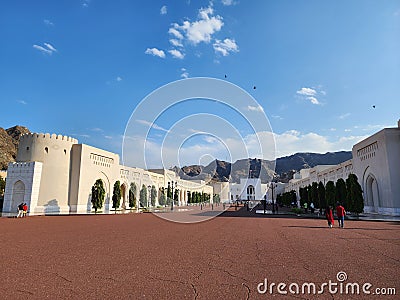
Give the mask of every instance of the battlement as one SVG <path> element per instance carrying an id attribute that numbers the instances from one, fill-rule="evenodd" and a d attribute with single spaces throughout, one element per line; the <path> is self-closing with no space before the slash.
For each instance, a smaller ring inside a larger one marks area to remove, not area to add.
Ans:
<path id="1" fill-rule="evenodd" d="M 36 139 L 50 139 L 54 141 L 58 140 L 61 141 L 65 141 L 70 142 L 73 144 L 77 144 L 78 142 L 78 140 L 74 138 L 67 136 L 60 135 L 47 133 L 28 133 L 20 136 L 20 141 L 24 141 Z"/>
<path id="2" fill-rule="evenodd" d="M 8 164 L 8 173 L 20 172 L 23 171 L 30 170 L 34 169 L 35 165 L 42 164 L 39 162 L 13 162 Z"/>

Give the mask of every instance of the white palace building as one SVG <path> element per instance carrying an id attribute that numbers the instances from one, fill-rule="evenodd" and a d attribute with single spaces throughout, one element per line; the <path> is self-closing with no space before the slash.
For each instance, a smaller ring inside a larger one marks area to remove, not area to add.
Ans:
<path id="1" fill-rule="evenodd" d="M 87 213 L 92 212 L 91 195 L 91 188 L 97 179 L 101 179 L 105 188 L 105 203 L 102 211 L 108 213 L 112 207 L 113 186 L 116 181 L 120 181 L 122 194 L 120 208 L 128 208 L 128 199 L 130 184 L 135 182 L 137 189 L 136 199 L 139 200 L 139 192 L 143 185 L 150 188 L 154 185 L 157 191 L 157 201 L 161 188 L 166 188 L 169 182 L 177 183 L 175 188 L 179 189 L 178 198 L 178 205 L 186 205 L 188 199 L 187 192 L 197 191 L 210 194 L 212 202 L 213 188 L 203 182 L 195 182 L 183 180 L 173 171 L 163 169 L 150 171 L 138 168 L 128 167 L 120 164 L 118 154 L 113 153 L 83 144 L 79 144 L 77 140 L 68 136 L 32 133 L 21 135 L 16 162 L 8 165 L 7 177 L 3 208 L 3 216 L 16 213 L 18 205 L 22 202 L 26 202 L 29 208 L 29 215 L 54 214 Z"/>
<path id="2" fill-rule="evenodd" d="M 369 213 L 398 216 L 400 215 L 400 119 L 397 128 L 385 128 L 356 144 L 352 147 L 352 159 L 344 162 L 338 165 L 327 165 L 319 166 L 309 169 L 302 169 L 289 183 L 285 188 L 286 193 L 294 189 L 299 198 L 299 189 L 315 182 L 322 182 L 326 184 L 329 180 L 335 182 L 340 178 L 346 179 L 350 173 L 356 174 L 363 191 L 364 203 L 364 212 Z"/>
<path id="3" fill-rule="evenodd" d="M 139 192 L 143 185 L 150 188 L 154 185 L 157 191 L 157 200 L 161 189 L 167 187 L 169 182 L 177 182 L 179 205 L 187 205 L 188 199 L 187 193 L 196 191 L 210 194 L 213 202 L 213 194 L 219 194 L 222 202 L 242 200 L 276 200 L 276 195 L 285 191 L 295 190 L 298 197 L 300 188 L 316 182 L 335 181 L 340 178 L 346 179 L 350 173 L 356 174 L 362 188 L 365 203 L 364 212 L 392 215 L 396 216 L 400 215 L 400 120 L 397 128 L 385 128 L 353 146 L 352 151 L 353 158 L 338 165 L 326 165 L 300 170 L 289 183 L 262 184 L 258 178 L 242 178 L 238 184 L 228 182 L 207 184 L 203 181 L 190 181 L 181 179 L 174 171 L 164 169 L 156 170 L 147 170 L 121 165 L 117 154 L 83 144 L 79 144 L 76 139 L 60 135 L 40 134 L 34 133 L 21 136 L 17 156 L 17 163 L 9 163 L 3 207 L 3 216 L 16 213 L 18 204 L 27 202 L 30 215 L 51 214 L 90 213 L 92 209 L 91 198 L 91 188 L 97 179 L 102 179 L 106 191 L 105 202 L 103 209 L 104 214 L 110 212 L 112 205 L 111 197 L 114 183 L 120 180 L 122 193 L 121 209 L 128 208 L 128 197 L 130 184 L 135 182 L 137 189 L 136 199 L 139 200 Z"/>

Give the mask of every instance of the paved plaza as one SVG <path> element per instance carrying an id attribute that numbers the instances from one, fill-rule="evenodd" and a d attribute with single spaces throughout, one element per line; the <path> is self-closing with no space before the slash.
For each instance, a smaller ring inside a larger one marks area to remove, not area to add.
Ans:
<path id="1" fill-rule="evenodd" d="M 371 283 L 370 293 L 374 293 L 376 288 L 396 288 L 396 293 L 400 293 L 400 222 L 386 222 L 346 221 L 344 229 L 327 228 L 325 220 L 248 215 L 244 210 L 236 211 L 231 207 L 227 212 L 211 220 L 194 224 L 182 224 L 166 221 L 150 213 L 136 214 L 76 216 L 40 216 L 21 219 L 11 218 L 0 218 L 1 265 L 0 270 L 0 292 L 3 299 L 170 299 L 360 299 L 377 298 L 377 296 L 363 294 L 351 295 L 330 294 L 326 287 L 322 295 L 296 294 L 280 295 L 274 286 L 271 293 L 259 294 L 257 286 L 261 291 L 265 285 L 258 286 L 261 282 L 286 284 L 286 292 L 291 282 L 300 286 L 306 282 L 319 286 L 330 281 L 338 283 L 337 274 L 344 271 L 347 278 L 343 283 Z M 379 299 L 396 299 L 400 296 L 387 296 Z"/>

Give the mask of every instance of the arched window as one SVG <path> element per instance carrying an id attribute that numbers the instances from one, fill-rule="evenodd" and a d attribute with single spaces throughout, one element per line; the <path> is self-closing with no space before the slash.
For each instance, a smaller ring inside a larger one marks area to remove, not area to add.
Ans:
<path id="1" fill-rule="evenodd" d="M 247 188 L 247 200 L 255 200 L 255 190 L 254 186 L 250 185 Z"/>

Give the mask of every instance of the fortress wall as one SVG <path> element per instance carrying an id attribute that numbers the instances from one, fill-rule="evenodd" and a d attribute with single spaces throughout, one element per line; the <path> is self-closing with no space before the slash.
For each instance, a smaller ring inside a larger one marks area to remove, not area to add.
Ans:
<path id="1" fill-rule="evenodd" d="M 91 199 L 91 189 L 97 179 L 101 179 L 103 183 L 106 192 L 104 205 L 102 211 L 104 212 L 108 212 L 112 206 L 111 198 L 115 181 L 119 179 L 119 157 L 117 154 L 83 144 L 73 146 L 73 161 L 71 177 L 70 198 L 71 212 L 87 213 L 92 210 Z"/>
<path id="2" fill-rule="evenodd" d="M 21 163 L 10 163 L 8 166 L 8 173 L 3 206 L 3 216 L 16 215 L 17 211 L 17 206 L 22 202 L 27 203 L 30 214 L 34 214 L 38 201 L 42 170 L 43 163 L 37 162 L 23 162 Z"/>
<path id="3" fill-rule="evenodd" d="M 48 133 L 44 134 L 29 133 L 21 136 L 19 144 L 19 148 L 17 158 L 17 162 L 24 162 L 35 161 L 43 163 L 38 202 L 34 213 L 69 213 L 68 199 L 69 187 L 68 187 L 70 172 L 71 150 L 73 145 L 79 142 L 75 139 L 70 137 Z"/>

